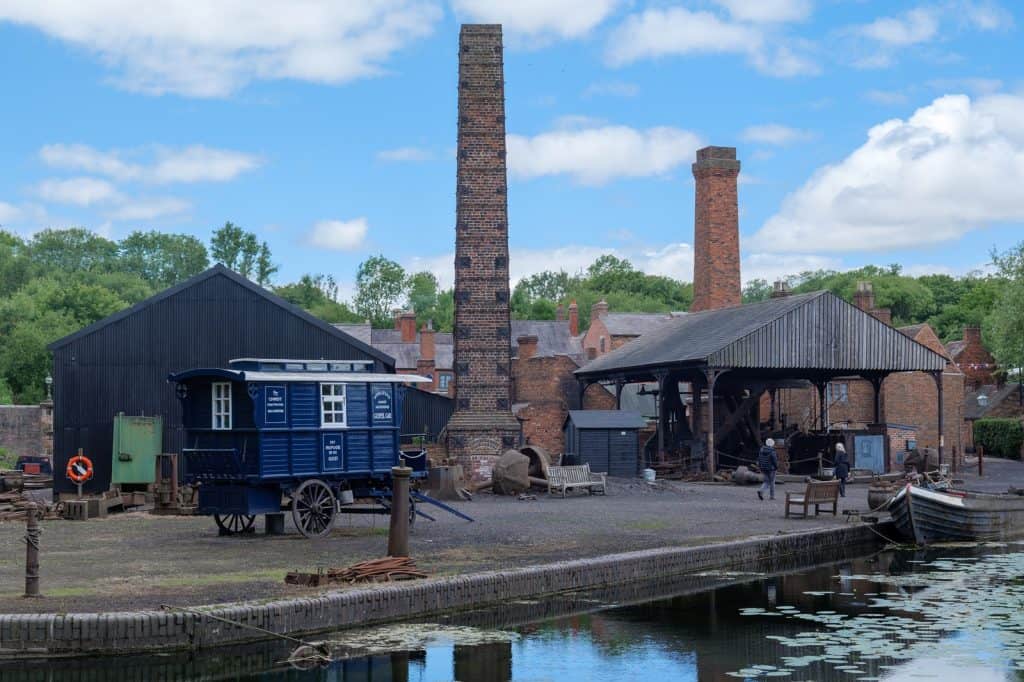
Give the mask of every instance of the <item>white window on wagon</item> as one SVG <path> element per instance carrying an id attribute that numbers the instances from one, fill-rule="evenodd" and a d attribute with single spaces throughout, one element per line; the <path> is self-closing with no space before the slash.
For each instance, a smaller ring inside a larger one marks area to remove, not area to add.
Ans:
<path id="1" fill-rule="evenodd" d="M 211 384 L 212 394 L 212 428 L 215 430 L 230 430 L 232 427 L 232 395 L 230 382 L 215 382 Z"/>
<path id="2" fill-rule="evenodd" d="M 324 428 L 341 428 L 346 426 L 346 385 L 342 383 L 321 383 L 321 423 Z"/>

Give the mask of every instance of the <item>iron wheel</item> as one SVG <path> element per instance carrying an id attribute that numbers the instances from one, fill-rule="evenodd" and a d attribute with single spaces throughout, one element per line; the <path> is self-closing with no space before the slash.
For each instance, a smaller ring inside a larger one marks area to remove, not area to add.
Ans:
<path id="1" fill-rule="evenodd" d="M 227 514 L 225 515 L 215 514 L 214 519 L 222 535 L 234 535 L 253 531 L 256 517 L 255 515 L 235 514 Z"/>
<path id="2" fill-rule="evenodd" d="M 292 514 L 294 523 L 301 534 L 308 538 L 316 538 L 325 536 L 329 533 L 333 526 L 337 509 L 337 500 L 331 488 L 325 483 L 318 479 L 310 479 L 303 482 L 296 491 L 292 499 Z"/>

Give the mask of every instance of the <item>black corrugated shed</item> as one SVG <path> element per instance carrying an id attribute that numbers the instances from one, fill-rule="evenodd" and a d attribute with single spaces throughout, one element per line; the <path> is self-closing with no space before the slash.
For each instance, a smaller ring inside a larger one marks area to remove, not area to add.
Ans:
<path id="1" fill-rule="evenodd" d="M 179 402 L 167 375 L 195 367 L 225 367 L 231 359 L 246 357 L 354 360 L 373 360 L 375 372 L 394 372 L 393 359 L 280 298 L 219 264 L 201 274 L 49 345 L 53 354 L 54 440 L 55 493 L 74 491 L 74 486 L 62 475 L 69 457 L 80 448 L 93 460 L 97 475 L 83 487 L 92 493 L 110 488 L 113 415 L 122 412 L 131 415 L 162 416 L 164 424 L 163 451 L 178 452 L 184 444 Z"/>
<path id="2" fill-rule="evenodd" d="M 646 421 L 639 413 L 617 410 L 575 410 L 568 413 L 564 425 L 566 455 L 580 464 L 589 464 L 592 471 L 619 477 L 637 477 L 640 468 L 639 429 L 646 425 Z"/>

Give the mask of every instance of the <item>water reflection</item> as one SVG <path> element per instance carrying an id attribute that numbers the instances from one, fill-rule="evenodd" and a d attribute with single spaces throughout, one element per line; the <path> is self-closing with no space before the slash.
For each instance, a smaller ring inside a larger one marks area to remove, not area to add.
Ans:
<path id="1" fill-rule="evenodd" d="M 893 551 L 797 571 L 781 563 L 766 564 L 758 575 L 713 573 L 677 580 L 505 604 L 502 608 L 456 615 L 437 625 L 408 625 L 333 636 L 335 652 L 349 651 L 349 658 L 301 670 L 287 662 L 291 647 L 272 642 L 191 656 L 145 656 L 0 666 L 0 680 L 275 680 L 355 682 L 555 680 L 559 682 L 645 679 L 651 682 L 748 679 L 839 680 L 871 679 L 906 680 L 966 678 L 973 682 L 1024 679 L 1024 556 L 1019 547 L 945 548 L 930 553 Z"/>

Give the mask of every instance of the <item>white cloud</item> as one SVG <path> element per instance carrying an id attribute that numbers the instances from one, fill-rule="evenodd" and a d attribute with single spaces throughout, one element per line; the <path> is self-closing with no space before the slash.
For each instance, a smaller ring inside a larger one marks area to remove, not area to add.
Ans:
<path id="1" fill-rule="evenodd" d="M 753 253 L 744 258 L 741 265 L 743 282 L 748 282 L 754 279 L 762 279 L 770 283 L 808 271 L 849 269 L 844 267 L 839 259 L 821 256 L 795 253 L 785 254 L 775 254 Z"/>
<path id="2" fill-rule="evenodd" d="M 1004 30 L 1014 27 L 1013 15 L 995 2 L 988 1 L 974 2 L 967 0 L 962 0 L 954 6 L 959 15 L 968 25 L 981 30 Z"/>
<path id="3" fill-rule="evenodd" d="M 939 28 L 939 19 L 938 12 L 932 8 L 919 7 L 908 11 L 898 17 L 881 17 L 870 23 L 855 28 L 856 32 L 865 37 L 887 46 L 896 47 L 903 47 L 929 41 L 937 35 Z"/>
<path id="4" fill-rule="evenodd" d="M 638 130 L 625 126 L 606 125 L 601 127 L 567 128 L 544 133 L 531 137 L 510 134 L 507 139 L 509 168 L 513 177 L 524 179 L 553 175 L 567 175 L 581 185 L 602 185 L 616 178 L 655 176 L 665 174 L 681 164 L 693 160 L 696 149 L 702 144 L 700 138 L 692 132 L 672 127 L 657 127 L 644 130 Z"/>
<path id="5" fill-rule="evenodd" d="M 513 3 L 506 0 L 452 0 L 452 6 L 456 13 L 470 21 L 482 23 L 500 23 L 508 33 L 538 38 L 558 38 L 565 39 L 583 37 L 609 16 L 619 4 L 619 0 L 517 0 Z"/>
<path id="6" fill-rule="evenodd" d="M 639 86 L 633 83 L 621 81 L 605 81 L 603 82 L 596 82 L 587 87 L 583 94 L 585 97 L 600 96 L 633 97 L 639 93 Z"/>
<path id="7" fill-rule="evenodd" d="M 865 251 L 915 247 L 955 239 L 970 231 L 1001 222 L 1024 221 L 1024 204 L 1020 200 L 1020 189 L 1024 184 L 1024 96 L 992 95 L 973 101 L 965 95 L 939 97 L 907 119 L 892 119 L 869 129 L 867 142 L 838 163 L 821 168 L 801 187 L 785 199 L 779 212 L 768 220 L 752 240 L 757 249 L 765 251 Z"/>
<path id="8" fill-rule="evenodd" d="M 52 167 L 96 173 L 122 181 L 137 181 L 158 184 L 229 181 L 243 173 L 257 168 L 264 162 L 259 156 L 231 150 L 213 148 L 202 145 L 193 145 L 178 149 L 161 146 L 155 146 L 142 150 L 114 150 L 102 151 L 83 144 L 53 144 L 43 146 L 39 153 L 41 160 Z M 150 157 L 145 161 L 138 161 L 139 157 Z"/>
<path id="9" fill-rule="evenodd" d="M 799 21 L 807 18 L 813 10 L 813 0 L 714 0 L 720 5 L 726 8 L 735 20 L 770 23 Z"/>
<path id="10" fill-rule="evenodd" d="M 172 197 L 157 197 L 153 198 L 142 198 L 126 200 L 107 215 L 113 220 L 150 220 L 183 213 L 190 209 L 190 203 L 183 199 Z"/>
<path id="11" fill-rule="evenodd" d="M 307 237 L 309 244 L 322 248 L 340 251 L 350 251 L 358 249 L 364 243 L 368 230 L 368 223 L 364 216 L 350 220 L 323 220 L 315 223 Z"/>
<path id="12" fill-rule="evenodd" d="M 814 132 L 794 128 L 778 124 L 763 124 L 747 127 L 741 134 L 741 138 L 747 141 L 765 144 L 783 146 L 797 142 L 810 140 L 815 137 Z"/>
<path id="13" fill-rule="evenodd" d="M 864 93 L 865 98 L 875 103 L 886 106 L 890 106 L 906 104 L 909 98 L 904 92 L 896 91 L 873 89 Z"/>
<path id="14" fill-rule="evenodd" d="M 430 150 L 414 147 L 403 147 L 399 148 L 379 151 L 376 156 L 378 160 L 389 162 L 419 162 L 432 160 L 435 156 Z"/>
<path id="15" fill-rule="evenodd" d="M 36 188 L 36 193 L 43 199 L 52 202 L 85 206 L 119 200 L 121 197 L 115 186 L 106 180 L 89 177 L 78 177 L 67 179 L 48 179 L 41 182 Z"/>
<path id="16" fill-rule="evenodd" d="M 18 220 L 21 217 L 22 211 L 15 206 L 6 202 L 0 201 L 0 226 L 4 226 L 11 222 Z"/>
<path id="17" fill-rule="evenodd" d="M 123 87 L 152 94 L 174 93 L 194 97 L 223 97 L 254 80 L 293 79 L 323 83 L 338 83 L 381 74 L 386 60 L 412 41 L 430 34 L 443 11 L 431 0 L 361 0 L 357 3 L 327 0 L 195 3 L 189 0 L 107 0 L 103 2 L 8 0 L 0 5 L 0 19 L 36 28 L 50 36 L 93 52 L 116 73 L 115 81 Z"/>
<path id="18" fill-rule="evenodd" d="M 726 20 L 709 11 L 692 11 L 678 6 L 665 9 L 652 8 L 630 16 L 612 32 L 606 47 L 605 58 L 611 66 L 623 66 L 643 59 L 708 54 L 734 54 L 746 56 L 752 65 L 765 74 L 780 77 L 819 73 L 820 68 L 811 60 L 797 53 L 776 36 L 770 36 L 757 25 Z"/>

